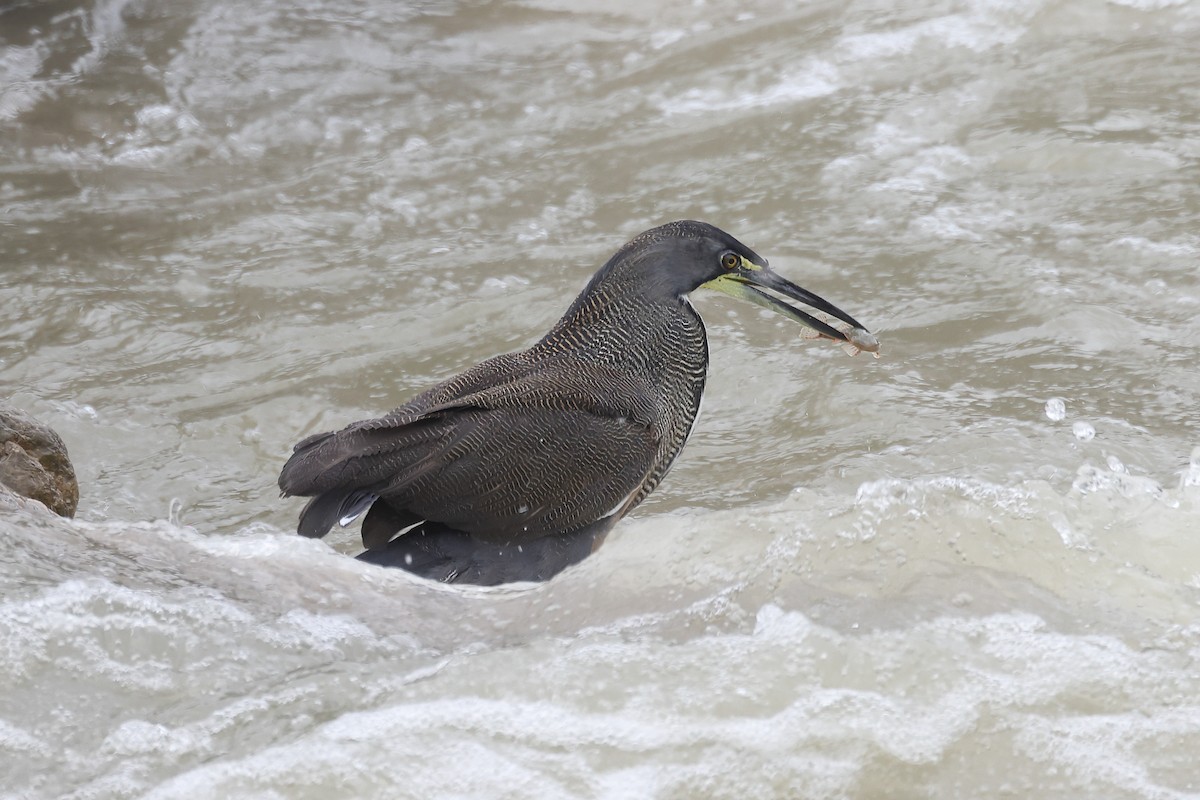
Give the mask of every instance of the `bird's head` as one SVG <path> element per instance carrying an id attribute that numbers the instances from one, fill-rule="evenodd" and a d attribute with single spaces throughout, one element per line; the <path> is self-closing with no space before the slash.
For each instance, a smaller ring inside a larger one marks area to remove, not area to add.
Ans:
<path id="1" fill-rule="evenodd" d="M 645 297 L 680 300 L 696 289 L 715 290 L 769 309 L 814 329 L 822 336 L 844 342 L 850 341 L 845 333 L 763 291 L 765 289 L 818 310 L 850 325 L 866 335 L 866 329 L 851 316 L 819 296 L 794 284 L 771 270 L 767 261 L 729 234 L 707 223 L 685 220 L 670 223 L 644 232 L 629 242 L 616 253 L 596 278 L 623 284 Z M 863 347 L 860 336 L 855 342 Z"/>

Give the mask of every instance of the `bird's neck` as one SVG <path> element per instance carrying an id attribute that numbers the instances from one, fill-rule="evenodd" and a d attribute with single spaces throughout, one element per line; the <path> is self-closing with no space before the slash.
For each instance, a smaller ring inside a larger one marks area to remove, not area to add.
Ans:
<path id="1" fill-rule="evenodd" d="M 702 322 L 686 298 L 671 298 L 664 301 L 653 301 L 638 297 L 615 297 L 600 287 L 589 287 L 536 347 L 566 352 L 582 360 L 630 366 L 640 365 L 665 358 L 702 371 L 707 361 L 707 344 Z"/>

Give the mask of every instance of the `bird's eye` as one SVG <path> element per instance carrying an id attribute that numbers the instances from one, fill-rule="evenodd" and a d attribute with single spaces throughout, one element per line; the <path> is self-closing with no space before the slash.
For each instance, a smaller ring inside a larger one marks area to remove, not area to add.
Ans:
<path id="1" fill-rule="evenodd" d="M 721 256 L 721 260 L 722 266 L 728 270 L 732 270 L 740 265 L 741 259 L 735 253 L 727 252 Z"/>

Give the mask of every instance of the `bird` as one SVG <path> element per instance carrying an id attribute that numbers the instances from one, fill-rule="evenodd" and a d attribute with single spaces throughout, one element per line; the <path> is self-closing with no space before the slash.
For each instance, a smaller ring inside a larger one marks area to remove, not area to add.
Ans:
<path id="1" fill-rule="evenodd" d="M 683 219 L 647 230 L 623 245 L 594 275 L 555 326 L 529 349 L 495 356 L 429 388 L 383 416 L 303 438 L 294 448 L 277 481 L 282 495 L 311 497 L 301 512 L 297 532 L 304 537 L 322 537 L 336 524 L 346 526 L 362 515 L 363 560 L 441 582 L 492 585 L 523 581 L 545 581 L 596 551 L 612 527 L 656 489 L 684 447 L 700 409 L 709 360 L 706 330 L 689 297 L 697 289 L 715 290 L 783 314 L 827 338 L 861 346 L 877 341 L 851 315 L 775 273 L 761 256 L 723 230 L 704 222 Z M 850 335 L 762 290 L 799 302 L 851 326 Z"/>

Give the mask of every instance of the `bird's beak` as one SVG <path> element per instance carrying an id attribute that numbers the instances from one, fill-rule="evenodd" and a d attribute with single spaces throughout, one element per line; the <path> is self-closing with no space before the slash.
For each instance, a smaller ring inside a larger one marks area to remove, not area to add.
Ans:
<path id="1" fill-rule="evenodd" d="M 713 289 L 769 309 L 815 330 L 822 336 L 839 341 L 847 342 L 852 340 L 845 333 L 757 288 L 762 287 L 799 302 L 832 316 L 866 333 L 866 329 L 851 316 L 819 296 L 800 287 L 780 276 L 765 265 L 755 264 L 742 256 L 740 265 L 701 286 Z"/>

